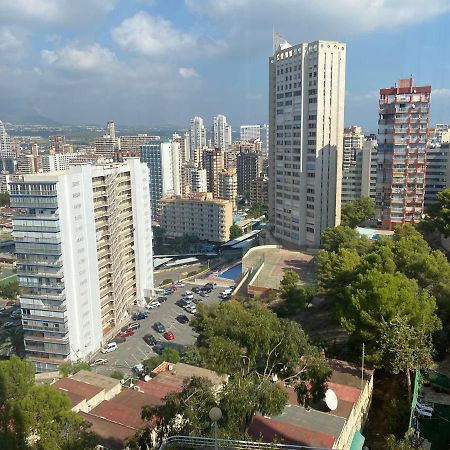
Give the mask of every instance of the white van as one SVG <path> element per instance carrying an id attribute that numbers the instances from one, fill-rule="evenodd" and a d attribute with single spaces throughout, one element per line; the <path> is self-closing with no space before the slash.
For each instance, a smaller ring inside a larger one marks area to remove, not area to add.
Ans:
<path id="1" fill-rule="evenodd" d="M 118 346 L 116 342 L 112 342 L 108 344 L 106 344 L 108 345 L 101 349 L 101 353 L 106 354 L 104 353 L 109 353 L 118 349 Z"/>

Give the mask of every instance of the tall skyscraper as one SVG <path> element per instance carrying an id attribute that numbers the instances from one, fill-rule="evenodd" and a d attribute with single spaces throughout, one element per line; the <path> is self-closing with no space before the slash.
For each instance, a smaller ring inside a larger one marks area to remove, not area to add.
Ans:
<path id="1" fill-rule="evenodd" d="M 152 215 L 155 219 L 158 217 L 159 203 L 162 196 L 166 195 L 181 194 L 181 188 L 180 167 L 179 158 L 179 144 L 175 142 L 165 141 L 155 141 L 140 146 L 141 161 L 146 163 L 149 169 L 150 175 L 149 179 L 150 187 L 150 192 Z"/>
<path id="2" fill-rule="evenodd" d="M 218 115 L 213 118 L 212 134 L 213 138 L 213 146 L 224 150 L 228 150 L 231 148 L 232 140 L 232 133 L 231 126 L 227 122 L 226 116 L 222 115 Z"/>
<path id="3" fill-rule="evenodd" d="M 94 144 L 95 148 L 95 152 L 103 156 L 108 157 L 112 159 L 117 159 L 119 155 L 120 146 L 120 142 L 115 133 L 115 129 L 114 122 L 110 121 L 107 124 L 107 133 L 104 135 L 95 139 Z"/>
<path id="4" fill-rule="evenodd" d="M 189 137 L 189 133 L 185 133 L 182 137 L 176 133 L 174 133 L 172 137 L 172 141 L 178 143 L 180 146 L 180 164 L 182 164 L 190 160 L 190 154 Z"/>
<path id="5" fill-rule="evenodd" d="M 250 194 L 250 182 L 260 176 L 262 169 L 262 158 L 260 154 L 256 152 L 247 150 L 242 150 L 237 156 L 237 162 L 236 166 L 237 172 L 237 193 L 248 198 Z"/>
<path id="6" fill-rule="evenodd" d="M 12 149 L 11 144 L 11 140 L 2 121 L 0 121 L 0 158 L 15 158 L 16 156 L 15 152 Z"/>
<path id="7" fill-rule="evenodd" d="M 142 303 L 153 291 L 152 235 L 149 201 L 148 168 L 135 157 L 122 164 L 88 165 L 71 166 L 69 170 L 50 174 L 25 175 L 20 181 L 11 183 L 11 206 L 27 211 L 26 216 L 18 216 L 13 219 L 13 229 L 17 258 L 25 349 L 27 357 L 34 363 L 38 372 L 52 371 L 65 361 L 87 360 L 129 320 L 130 307 L 135 303 Z"/>
<path id="8" fill-rule="evenodd" d="M 115 139 L 116 137 L 115 129 L 115 125 L 113 121 L 108 121 L 107 124 L 107 136 L 108 134 L 111 138 Z"/>
<path id="9" fill-rule="evenodd" d="M 61 154 L 65 153 L 65 136 L 61 135 L 55 135 L 49 137 L 50 143 L 50 154 Z"/>
<path id="10" fill-rule="evenodd" d="M 236 169 L 231 169 L 225 170 L 218 173 L 218 189 L 217 198 L 230 201 L 234 211 L 236 208 L 237 186 L 237 178 Z"/>
<path id="11" fill-rule="evenodd" d="M 418 222 L 423 215 L 427 144 L 428 135 L 431 86 L 414 86 L 413 78 L 398 80 L 396 87 L 380 89 L 378 145 L 377 205 L 382 225 L 386 229 L 393 229 L 394 226 Z"/>
<path id="12" fill-rule="evenodd" d="M 201 154 L 201 152 L 206 145 L 206 132 L 202 117 L 197 116 L 191 119 L 190 126 L 190 130 L 189 137 L 190 141 L 189 145 L 190 149 L 190 160 L 196 160 L 195 156 Z"/>
<path id="13" fill-rule="evenodd" d="M 346 47 L 343 43 L 328 41 L 318 41 L 293 45 L 281 40 L 275 47 L 275 53 L 269 60 L 269 145 L 270 165 L 269 210 L 275 236 L 294 246 L 319 246 L 322 230 L 340 224 L 340 217 L 345 84 Z"/>
<path id="14" fill-rule="evenodd" d="M 268 156 L 269 136 L 269 125 L 265 124 L 261 125 L 244 125 L 240 126 L 240 141 L 253 141 L 257 139 L 261 141 L 261 149 L 262 155 L 266 157 Z"/>
<path id="15" fill-rule="evenodd" d="M 207 178 L 207 184 L 208 192 L 212 192 L 216 197 L 218 193 L 218 175 L 224 168 L 224 153 L 222 149 L 218 148 L 212 149 L 205 149 L 202 154 L 202 168 L 206 170 Z"/>

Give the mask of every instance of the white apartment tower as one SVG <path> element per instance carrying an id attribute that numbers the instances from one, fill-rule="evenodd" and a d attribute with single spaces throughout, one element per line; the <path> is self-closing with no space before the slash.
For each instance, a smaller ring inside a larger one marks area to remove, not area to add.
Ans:
<path id="1" fill-rule="evenodd" d="M 206 145 L 206 132 L 203 119 L 197 116 L 191 119 L 190 126 L 190 140 L 189 144 L 190 152 L 190 160 L 195 160 L 196 150 L 199 155 L 201 151 Z"/>
<path id="2" fill-rule="evenodd" d="M 281 40 L 275 47 L 274 55 L 269 59 L 269 171 L 269 210 L 276 237 L 293 246 L 319 246 L 321 234 L 326 228 L 339 225 L 340 218 L 344 115 L 346 44 L 332 41 L 317 41 L 293 45 Z"/>
<path id="3" fill-rule="evenodd" d="M 13 234 L 16 248 L 25 349 L 27 356 L 35 365 L 38 372 L 51 371 L 66 361 L 87 360 L 129 321 L 130 308 L 134 303 L 141 304 L 153 291 L 152 239 L 147 167 L 136 158 L 131 158 L 120 164 L 90 165 L 71 166 L 68 171 L 23 176 L 20 181 L 11 182 L 11 206 L 27 212 L 13 218 Z"/>
<path id="4" fill-rule="evenodd" d="M 11 145 L 11 141 L 10 137 L 6 131 L 4 124 L 0 120 L 0 157 L 3 158 L 15 158 L 16 156 L 15 152 L 13 150 Z"/>
<path id="5" fill-rule="evenodd" d="M 212 134 L 213 136 L 213 146 L 224 150 L 228 150 L 231 148 L 232 140 L 232 133 L 231 126 L 227 122 L 226 116 L 222 115 L 218 115 L 213 118 Z"/>

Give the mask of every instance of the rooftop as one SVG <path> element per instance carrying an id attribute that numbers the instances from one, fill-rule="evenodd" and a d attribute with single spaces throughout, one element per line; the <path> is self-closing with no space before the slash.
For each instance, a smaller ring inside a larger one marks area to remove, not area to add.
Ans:
<path id="1" fill-rule="evenodd" d="M 88 400 L 94 397 L 104 389 L 102 388 L 69 378 L 65 377 L 55 382 L 52 386 L 68 394 L 72 401 L 77 402 L 71 406 L 74 406 L 82 401 L 79 398 Z"/>
<path id="2" fill-rule="evenodd" d="M 96 373 L 90 371 L 82 370 L 71 376 L 72 379 L 105 389 L 106 392 L 120 385 L 120 381 L 107 376 Z"/>

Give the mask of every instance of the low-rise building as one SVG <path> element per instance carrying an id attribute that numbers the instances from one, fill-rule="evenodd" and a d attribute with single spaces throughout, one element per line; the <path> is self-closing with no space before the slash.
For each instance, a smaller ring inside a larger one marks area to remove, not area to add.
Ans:
<path id="1" fill-rule="evenodd" d="M 162 198 L 160 203 L 161 207 L 160 212 L 160 224 L 166 231 L 166 237 L 179 237 L 185 234 L 197 235 L 199 239 L 214 242 L 225 242 L 229 240 L 230 232 L 230 228 L 232 224 L 232 204 L 230 201 L 213 198 L 211 193 L 204 194 L 191 194 L 188 196 L 167 196 Z"/>

